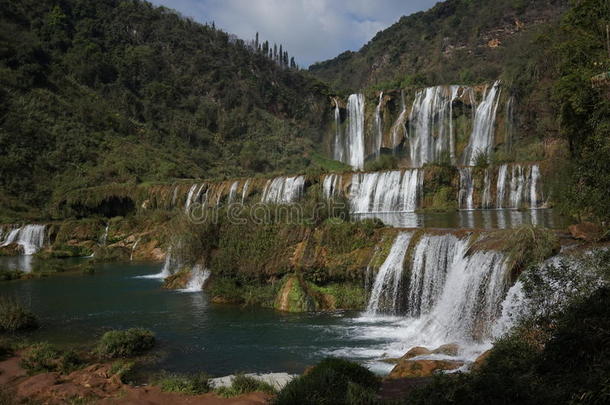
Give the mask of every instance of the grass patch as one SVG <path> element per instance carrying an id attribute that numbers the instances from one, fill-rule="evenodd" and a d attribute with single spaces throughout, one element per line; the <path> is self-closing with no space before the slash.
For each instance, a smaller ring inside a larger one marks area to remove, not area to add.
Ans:
<path id="1" fill-rule="evenodd" d="M 350 166 L 336 160 L 329 159 L 316 152 L 312 152 L 310 156 L 311 156 L 311 160 L 313 164 L 327 171 L 334 172 L 346 172 L 352 170 Z"/>
<path id="2" fill-rule="evenodd" d="M 215 392 L 219 396 L 227 398 L 242 395 L 253 392 L 262 392 L 273 395 L 277 392 L 275 388 L 269 384 L 252 377 L 241 374 L 236 374 L 233 378 L 231 385 L 228 387 L 221 387 L 216 389 Z"/>
<path id="3" fill-rule="evenodd" d="M 117 330 L 107 332 L 103 335 L 98 344 L 96 350 L 97 354 L 104 358 L 121 358 L 132 357 L 143 353 L 153 347 L 155 343 L 155 337 L 152 331 L 139 328 L 134 328 L 123 331 Z"/>
<path id="4" fill-rule="evenodd" d="M 134 362 L 121 359 L 120 360 L 114 361 L 111 366 L 110 371 L 111 375 L 117 375 L 123 383 L 128 383 L 130 379 L 130 376 L 134 368 L 135 364 Z"/>
<path id="5" fill-rule="evenodd" d="M 4 297 L 0 297 L 0 332 L 13 332 L 34 329 L 38 327 L 38 322 L 36 316 L 30 311 L 26 309 L 19 303 L 13 299 Z"/>

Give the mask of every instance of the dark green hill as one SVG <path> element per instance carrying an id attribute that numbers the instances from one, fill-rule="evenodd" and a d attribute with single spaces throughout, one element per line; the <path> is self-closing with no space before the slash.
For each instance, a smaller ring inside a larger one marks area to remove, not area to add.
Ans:
<path id="1" fill-rule="evenodd" d="M 198 24 L 167 9 L 154 7 L 148 3 L 134 0 L 0 0 L 0 208 L 13 210 L 45 206 L 49 199 L 68 190 L 115 182 L 124 183 L 198 177 L 219 178 L 266 172 L 290 172 L 303 170 L 310 162 L 307 157 L 321 132 L 315 130 L 326 116 L 318 111 L 318 103 L 326 101 L 324 85 L 296 71 L 285 69 L 247 47 L 243 42 L 211 26 Z"/>
<path id="2" fill-rule="evenodd" d="M 568 4 L 567 0 L 448 0 L 439 3 L 428 11 L 402 17 L 398 22 L 378 34 L 358 52 L 346 52 L 333 59 L 312 65 L 310 71 L 340 89 L 356 90 L 373 86 L 389 88 L 404 87 L 408 85 L 430 85 L 455 83 L 474 84 L 497 80 L 516 57 L 527 55 L 528 51 L 537 47 L 532 42 L 533 36 L 539 33 L 542 26 L 555 23 Z"/>

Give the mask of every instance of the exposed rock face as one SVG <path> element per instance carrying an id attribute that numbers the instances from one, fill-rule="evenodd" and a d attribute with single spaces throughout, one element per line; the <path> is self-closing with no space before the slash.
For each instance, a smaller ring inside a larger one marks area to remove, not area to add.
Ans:
<path id="1" fill-rule="evenodd" d="M 600 226 L 590 222 L 585 222 L 569 226 L 569 231 L 574 238 L 584 240 L 590 242 L 595 242 L 600 240 L 603 236 L 603 230 Z"/>
<path id="2" fill-rule="evenodd" d="M 321 306 L 319 302 L 313 294 L 309 292 L 305 283 L 296 276 L 292 276 L 287 279 L 279 293 L 276 301 L 275 308 L 278 310 L 288 312 L 305 312 L 318 310 Z"/>
<path id="3" fill-rule="evenodd" d="M 424 377 L 432 376 L 435 372 L 445 370 L 454 370 L 462 366 L 464 363 L 459 361 L 443 360 L 405 360 L 401 359 L 398 363 L 392 370 L 387 378 L 401 378 Z"/>
<path id="4" fill-rule="evenodd" d="M 491 349 L 484 352 L 480 355 L 478 356 L 474 362 L 471 367 L 471 371 L 477 371 L 479 370 L 486 364 L 489 357 L 491 353 Z"/>
<path id="5" fill-rule="evenodd" d="M 0 247 L 0 256 L 15 256 L 22 255 L 23 253 L 23 249 L 20 245 L 16 243 L 13 243 L 6 246 Z"/>
<path id="6" fill-rule="evenodd" d="M 400 359 L 403 360 L 407 360 L 417 356 L 428 355 L 432 353 L 430 350 L 424 347 L 419 347 L 419 346 L 411 349 Z"/>
<path id="7" fill-rule="evenodd" d="M 452 343 L 450 344 L 446 344 L 439 347 L 435 349 L 430 353 L 434 354 L 442 354 L 450 356 L 457 356 L 459 351 L 459 347 L 456 343 Z"/>

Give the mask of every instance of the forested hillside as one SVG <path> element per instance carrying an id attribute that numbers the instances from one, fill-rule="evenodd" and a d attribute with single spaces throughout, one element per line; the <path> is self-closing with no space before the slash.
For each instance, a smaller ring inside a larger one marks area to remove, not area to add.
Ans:
<path id="1" fill-rule="evenodd" d="M 545 28 L 556 23 L 568 4 L 568 0 L 448 0 L 439 3 L 430 10 L 403 17 L 388 29 L 380 32 L 357 52 L 348 51 L 330 60 L 312 65 L 309 70 L 340 89 L 360 90 L 367 87 L 396 88 L 411 85 L 431 85 L 455 83 L 477 84 L 498 79 L 506 72 L 510 73 L 511 67 L 521 62 L 532 66 L 541 55 L 534 52 L 545 49 L 544 36 Z M 528 60 L 515 60 L 524 57 Z"/>
<path id="2" fill-rule="evenodd" d="M 0 0 L 0 208 L 12 211 L 44 206 L 53 198 L 68 190 L 110 183 L 135 183 L 176 178 L 220 178 L 265 172 L 287 172 L 303 170 L 309 163 L 307 157 L 319 135 L 315 129 L 326 116 L 319 111 L 319 102 L 326 102 L 325 86 L 291 69 L 281 67 L 266 56 L 253 51 L 243 42 L 211 26 L 198 24 L 164 8 L 157 8 L 140 0 L 48 0 Z"/>

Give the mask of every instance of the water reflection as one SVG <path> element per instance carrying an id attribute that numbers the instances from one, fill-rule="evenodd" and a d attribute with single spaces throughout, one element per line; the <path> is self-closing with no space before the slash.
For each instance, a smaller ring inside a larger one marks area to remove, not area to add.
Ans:
<path id="1" fill-rule="evenodd" d="M 30 255 L 24 255 L 22 256 L 10 256 L 0 257 L 0 269 L 5 270 L 19 270 L 28 273 L 32 272 L 33 266 L 34 256 Z"/>
<path id="2" fill-rule="evenodd" d="M 482 229 L 502 229 L 513 228 L 523 225 L 532 225 L 550 228 L 563 228 L 568 225 L 567 220 L 554 213 L 552 209 L 541 209 L 520 211 L 516 210 L 502 209 L 498 210 L 468 210 L 445 213 L 413 213 L 405 212 L 353 214 L 353 217 L 357 219 L 377 218 L 388 226 L 404 228 L 451 228 Z"/>

